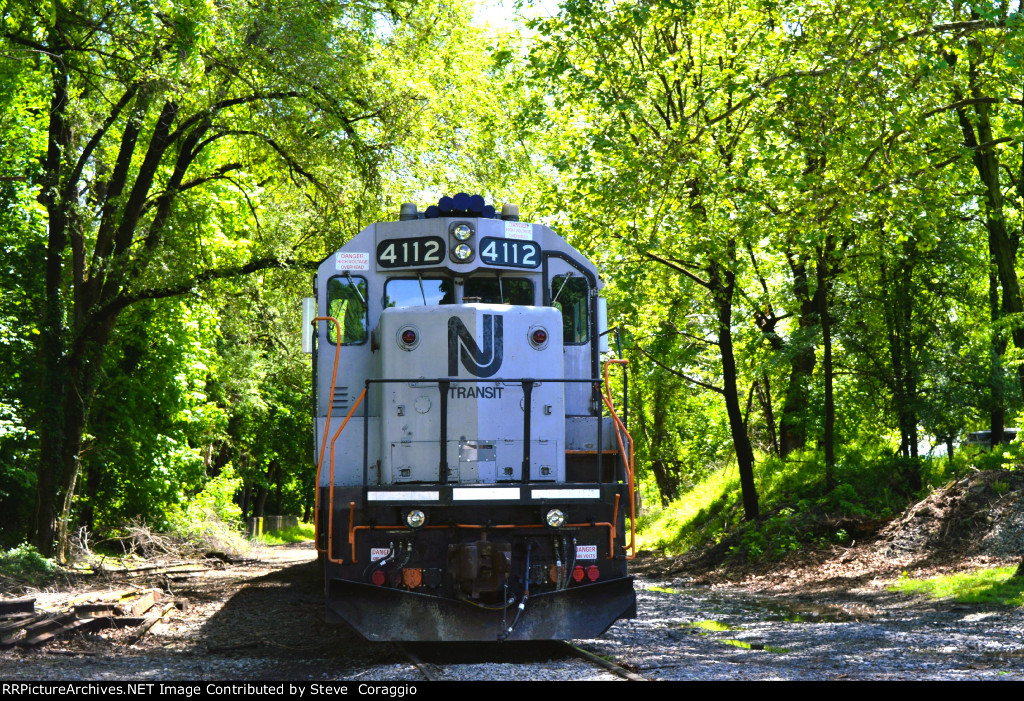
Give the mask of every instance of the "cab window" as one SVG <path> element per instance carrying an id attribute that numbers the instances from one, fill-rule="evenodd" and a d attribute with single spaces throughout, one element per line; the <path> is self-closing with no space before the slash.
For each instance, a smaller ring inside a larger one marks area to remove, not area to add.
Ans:
<path id="1" fill-rule="evenodd" d="M 419 306 L 453 304 L 455 300 L 454 293 L 454 285 L 452 279 L 436 278 L 392 278 L 385 283 L 385 308 L 399 308 Z"/>
<path id="2" fill-rule="evenodd" d="M 528 279 L 516 278 L 478 277 L 467 279 L 463 288 L 463 301 L 478 301 L 483 303 L 517 305 L 534 305 L 534 284 Z"/>
<path id="3" fill-rule="evenodd" d="M 567 345 L 577 345 L 585 343 L 589 340 L 589 318 L 588 311 L 589 285 L 585 279 L 577 275 L 558 275 L 552 278 L 550 290 L 552 298 L 552 305 L 561 311 L 563 323 L 563 342 Z"/>
<path id="4" fill-rule="evenodd" d="M 338 320 L 341 326 L 341 345 L 360 344 L 366 342 L 368 325 L 367 294 L 367 283 L 364 278 L 352 276 L 332 277 L 328 282 L 327 290 L 328 306 L 327 314 Z M 332 345 L 336 339 L 336 331 L 333 323 L 329 323 L 328 337 Z"/>

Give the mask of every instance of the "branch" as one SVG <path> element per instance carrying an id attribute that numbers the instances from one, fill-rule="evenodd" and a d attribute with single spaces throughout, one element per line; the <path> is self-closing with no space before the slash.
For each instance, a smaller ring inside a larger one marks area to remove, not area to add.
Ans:
<path id="1" fill-rule="evenodd" d="M 678 264 L 672 262 L 656 254 L 644 251 L 637 251 L 643 256 L 660 263 L 686 276 L 698 284 L 707 289 L 711 289 L 710 283 L 702 279 Z M 625 240 L 622 235 L 617 234 L 616 239 Z"/>
<path id="2" fill-rule="evenodd" d="M 319 267 L 321 261 L 312 261 L 289 258 L 284 259 L 272 257 L 251 260 L 243 265 L 220 268 L 204 271 L 181 283 L 164 287 L 146 289 L 133 293 L 120 295 L 102 306 L 91 315 L 87 325 L 98 323 L 111 319 L 132 304 L 145 300 L 166 298 L 184 295 L 202 284 L 216 280 L 243 276 L 264 270 L 294 267 L 302 269 L 315 270 Z"/>
<path id="3" fill-rule="evenodd" d="M 169 141 L 173 141 L 181 137 L 184 132 L 197 123 L 214 115 L 228 107 L 274 99 L 301 97 L 301 93 L 293 91 L 250 95 L 245 97 L 227 99 L 215 103 L 206 109 L 197 113 L 183 122 L 169 137 Z"/>
<path id="4" fill-rule="evenodd" d="M 178 194 L 187 190 L 201 185 L 214 180 L 221 179 L 229 172 L 242 169 L 244 167 L 239 163 L 230 163 L 221 166 L 215 170 L 213 174 L 203 177 L 197 178 L 181 184 L 177 189 Z M 195 151 L 191 154 L 194 155 Z"/>
<path id="5" fill-rule="evenodd" d="M 68 179 L 66 187 L 68 189 L 77 182 L 87 162 L 96 148 L 111 126 L 119 117 L 126 106 L 135 96 L 140 85 L 136 82 L 132 84 L 115 105 L 101 126 L 93 135 L 81 154 L 74 169 Z"/>
<path id="6" fill-rule="evenodd" d="M 321 183 L 317 178 L 303 168 L 296 160 L 291 157 L 285 149 L 278 144 L 275 140 L 268 136 L 259 132 L 243 130 L 230 130 L 222 133 L 226 134 L 255 136 L 273 148 L 286 162 L 290 167 L 304 177 L 322 191 L 327 191 L 326 186 Z"/>
<path id="7" fill-rule="evenodd" d="M 646 357 L 663 369 L 672 374 L 691 383 L 699 386 L 724 396 L 725 393 L 723 389 L 709 384 L 688 376 L 666 365 L 639 346 L 637 346 L 638 350 Z"/>

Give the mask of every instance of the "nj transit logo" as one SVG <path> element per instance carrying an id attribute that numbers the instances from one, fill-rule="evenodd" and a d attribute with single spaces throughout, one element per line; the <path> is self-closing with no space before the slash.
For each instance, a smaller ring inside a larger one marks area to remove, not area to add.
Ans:
<path id="1" fill-rule="evenodd" d="M 493 376 L 501 366 L 503 354 L 503 320 L 501 316 L 484 314 L 483 319 L 483 342 L 482 347 L 478 345 L 460 318 L 453 316 L 448 319 L 448 376 L 458 376 L 458 364 L 460 360 L 468 372 L 475 376 L 484 378 Z"/>

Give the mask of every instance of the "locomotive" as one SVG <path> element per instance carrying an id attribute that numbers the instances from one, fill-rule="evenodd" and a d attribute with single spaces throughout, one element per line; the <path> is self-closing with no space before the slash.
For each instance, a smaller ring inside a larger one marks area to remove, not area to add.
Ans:
<path id="1" fill-rule="evenodd" d="M 373 223 L 320 263 L 314 282 L 315 297 L 303 301 L 304 349 L 313 355 L 316 492 L 316 545 L 324 571 L 327 620 L 348 623 L 367 639 L 397 641 L 479 641 L 593 638 L 617 620 L 636 616 L 636 597 L 627 563 L 633 556 L 634 485 L 625 361 L 613 357 L 602 363 L 609 336 L 597 267 L 546 226 L 520 221 L 516 205 L 505 204 L 499 213 L 479 195 L 457 194 L 419 211 L 416 204 L 402 204 L 398 221 Z M 621 364 L 622 396 L 612 399 L 608 371 Z"/>

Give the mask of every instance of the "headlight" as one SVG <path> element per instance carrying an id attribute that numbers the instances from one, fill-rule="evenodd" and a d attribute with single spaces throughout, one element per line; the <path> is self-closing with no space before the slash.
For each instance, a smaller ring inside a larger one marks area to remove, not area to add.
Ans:
<path id="1" fill-rule="evenodd" d="M 460 241 L 466 241 L 472 236 L 473 232 L 472 228 L 465 224 L 459 224 L 452 229 L 452 233 L 455 238 Z"/>
<path id="2" fill-rule="evenodd" d="M 548 526 L 554 528 L 562 527 L 566 520 L 566 515 L 561 509 L 553 509 L 548 511 L 545 517 L 545 521 Z"/>
<path id="3" fill-rule="evenodd" d="M 406 514 L 405 521 L 410 528 L 418 528 L 424 525 L 426 518 L 425 513 L 422 511 L 417 509 L 413 509 Z"/>
<path id="4" fill-rule="evenodd" d="M 472 257 L 473 253 L 472 248 L 466 244 L 460 244 L 454 248 L 453 253 L 456 259 L 460 261 L 467 261 Z"/>

